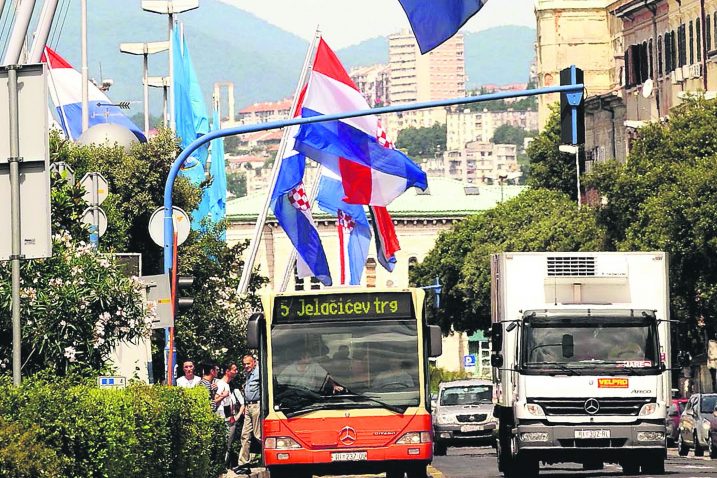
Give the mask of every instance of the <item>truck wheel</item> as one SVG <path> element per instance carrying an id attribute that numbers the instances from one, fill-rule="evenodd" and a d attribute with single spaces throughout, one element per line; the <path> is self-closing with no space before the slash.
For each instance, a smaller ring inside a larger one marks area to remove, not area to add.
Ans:
<path id="1" fill-rule="evenodd" d="M 694 453 L 695 457 L 702 457 L 704 454 L 704 450 L 700 445 L 698 439 L 696 431 L 693 435 L 694 447 Z"/>
<path id="2" fill-rule="evenodd" d="M 446 455 L 447 451 L 447 445 L 443 442 L 435 441 L 434 444 L 434 455 L 437 456 L 442 456 Z"/>
<path id="3" fill-rule="evenodd" d="M 689 451 L 689 449 L 685 443 L 681 432 L 680 433 L 678 437 L 677 446 L 679 456 L 687 456 Z"/>

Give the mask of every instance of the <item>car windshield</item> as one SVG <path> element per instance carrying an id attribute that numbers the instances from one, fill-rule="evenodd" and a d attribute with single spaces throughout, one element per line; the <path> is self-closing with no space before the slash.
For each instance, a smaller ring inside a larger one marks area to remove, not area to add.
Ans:
<path id="1" fill-rule="evenodd" d="M 714 412 L 715 406 L 717 402 L 717 395 L 710 395 L 706 396 L 703 396 L 701 400 L 701 404 L 700 406 L 702 413 L 710 414 Z"/>
<path id="2" fill-rule="evenodd" d="M 522 341 L 522 361 L 525 369 L 533 372 L 581 374 L 599 369 L 623 374 L 654 373 L 658 365 L 655 320 L 644 317 L 607 318 L 593 317 L 562 317 L 526 319 L 523 326 Z"/>
<path id="3" fill-rule="evenodd" d="M 447 387 L 443 389 L 440 398 L 440 405 L 444 406 L 461 405 L 476 405 L 490 403 L 492 402 L 492 385 L 472 385 L 468 386 L 463 386 Z"/>
<path id="4" fill-rule="evenodd" d="M 273 405 L 275 409 L 290 413 L 309 411 L 314 407 L 331 408 L 357 408 L 380 407 L 392 409 L 402 409 L 419 404 L 418 340 L 415 320 L 374 320 L 359 322 L 353 321 L 341 322 L 304 323 L 299 327 L 295 324 L 276 324 L 272 326 L 272 366 L 274 385 Z"/>

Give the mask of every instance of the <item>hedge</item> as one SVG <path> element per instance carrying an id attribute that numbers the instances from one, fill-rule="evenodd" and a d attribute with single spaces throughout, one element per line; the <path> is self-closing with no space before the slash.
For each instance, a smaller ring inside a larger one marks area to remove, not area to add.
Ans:
<path id="1" fill-rule="evenodd" d="M 66 381 L 45 382 L 28 380 L 19 388 L 13 387 L 7 378 L 0 378 L 0 478 L 52 477 L 155 478 L 168 477 L 215 478 L 222 472 L 226 442 L 226 429 L 222 419 L 211 412 L 204 388 L 191 389 L 133 384 L 124 389 L 101 389 L 89 384 L 71 384 Z M 10 446 L 14 443 L 25 443 L 24 447 Z M 35 463 L 35 468 L 27 467 L 26 462 Z"/>

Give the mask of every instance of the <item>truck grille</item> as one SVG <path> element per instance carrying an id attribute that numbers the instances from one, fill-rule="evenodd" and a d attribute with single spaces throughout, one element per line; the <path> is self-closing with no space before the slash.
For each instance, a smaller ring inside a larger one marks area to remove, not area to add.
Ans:
<path id="1" fill-rule="evenodd" d="M 487 417 L 487 414 L 466 414 L 462 415 L 457 415 L 457 421 L 463 423 L 477 423 L 485 421 Z"/>
<path id="2" fill-rule="evenodd" d="M 595 257 L 585 256 L 549 256 L 547 259 L 547 273 L 548 277 L 564 277 L 587 276 L 595 276 Z"/>
<path id="3" fill-rule="evenodd" d="M 590 416 L 621 415 L 628 416 L 637 416 L 643 405 L 654 401 L 654 399 L 648 398 L 614 398 L 605 397 L 601 398 L 539 398 L 527 400 L 531 403 L 539 404 L 546 415 L 567 415 Z M 589 413 L 586 410 L 586 403 L 588 400 L 597 401 L 599 408 L 596 413 Z"/>

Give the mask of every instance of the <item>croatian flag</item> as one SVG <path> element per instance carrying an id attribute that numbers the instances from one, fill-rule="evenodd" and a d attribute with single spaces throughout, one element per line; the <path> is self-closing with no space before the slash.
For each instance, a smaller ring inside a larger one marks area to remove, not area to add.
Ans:
<path id="1" fill-rule="evenodd" d="M 474 15 L 483 7 L 488 0 L 398 0 L 407 16 L 422 54 L 426 53 L 440 45 L 450 38 Z"/>
<path id="2" fill-rule="evenodd" d="M 393 272 L 397 261 L 394 255 L 400 248 L 393 221 L 385 207 L 379 206 L 371 206 L 370 211 L 375 238 L 377 255 L 378 262 L 389 272 Z"/>
<path id="3" fill-rule="evenodd" d="M 295 139 L 295 147 L 297 151 L 320 163 L 341 177 L 346 195 L 344 199 L 347 203 L 386 206 L 408 188 L 414 186 L 424 190 L 427 186 L 426 174 L 408 157 L 400 151 L 385 147 L 377 139 L 377 116 L 369 116 L 302 125 Z M 347 73 L 334 53 L 321 38 L 301 111 L 302 118 L 325 114 L 332 114 L 369 109 L 367 102 Z"/>
<path id="4" fill-rule="evenodd" d="M 341 200 L 345 195 L 340 177 L 322 166 L 322 174 L 319 181 L 317 197 L 317 203 L 322 210 L 337 217 L 337 230 L 339 242 L 340 272 L 340 284 L 360 285 L 365 266 L 371 239 L 371 231 L 363 205 L 349 204 Z"/>
<path id="5" fill-rule="evenodd" d="M 69 139 L 76 140 L 82 133 L 82 75 L 77 71 L 64 59 L 49 47 L 45 47 L 41 62 L 47 63 L 49 74 L 49 88 L 52 101 L 56 108 L 61 127 Z M 108 97 L 91 82 L 88 82 L 88 105 L 89 127 L 103 123 L 117 124 L 126 127 L 142 142 L 146 141 L 144 134 L 127 116 L 123 114 L 119 107 L 112 104 Z"/>

